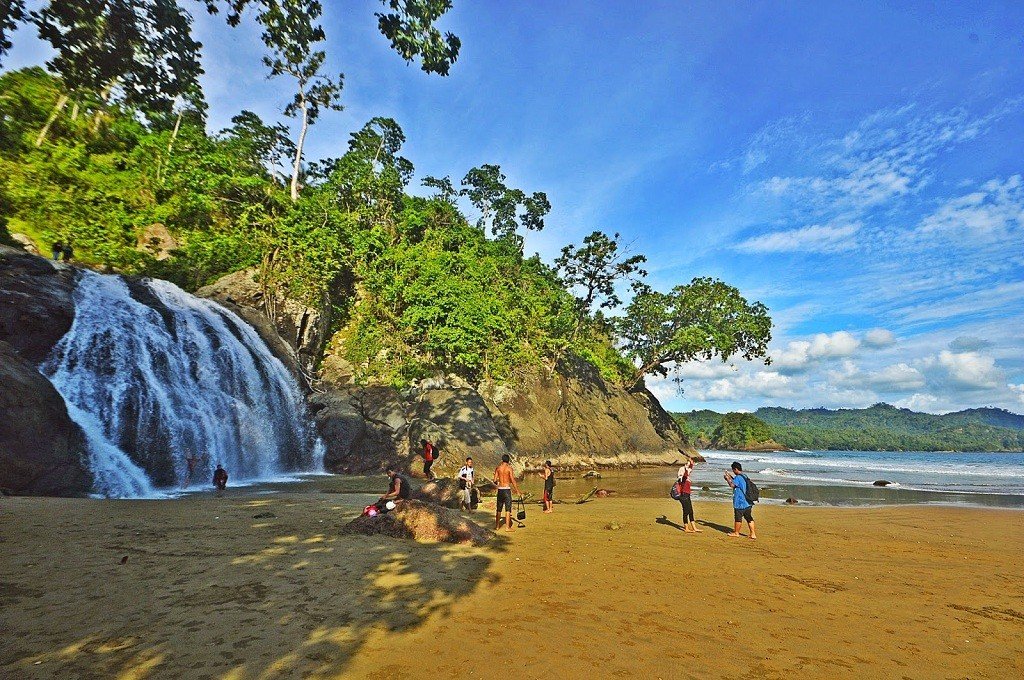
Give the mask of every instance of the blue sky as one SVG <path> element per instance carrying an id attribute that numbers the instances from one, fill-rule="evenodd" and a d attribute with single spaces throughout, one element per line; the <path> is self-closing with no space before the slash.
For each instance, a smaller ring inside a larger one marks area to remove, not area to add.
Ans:
<path id="1" fill-rule="evenodd" d="M 497 162 L 517 187 L 546 191 L 554 207 L 544 232 L 527 237 L 527 247 L 551 261 L 563 245 L 596 229 L 619 232 L 650 260 L 651 284 L 664 289 L 702 275 L 719 276 L 769 306 L 776 323 L 772 365 L 716 362 L 681 366 L 682 394 L 671 381 L 649 381 L 669 408 L 753 409 L 760 405 L 857 407 L 883 400 L 932 413 L 988 404 L 1024 413 L 1024 4 L 1017 2 L 580 2 L 526 3 L 459 0 L 441 25 L 462 37 L 464 50 L 448 78 L 427 75 L 400 60 L 375 30 L 376 0 L 324 1 L 330 71 L 345 72 L 344 112 L 327 115 L 310 134 L 309 157 L 341 155 L 350 132 L 374 115 L 392 116 L 404 127 L 416 174 L 461 176 L 471 166 Z M 290 96 L 286 82 L 265 80 L 258 34 L 250 24 L 231 30 L 196 7 L 192 8 L 204 49 L 211 128 L 219 129 L 242 107 L 273 119 Z M 6 66 L 39 63 L 46 52 L 23 30 Z"/>

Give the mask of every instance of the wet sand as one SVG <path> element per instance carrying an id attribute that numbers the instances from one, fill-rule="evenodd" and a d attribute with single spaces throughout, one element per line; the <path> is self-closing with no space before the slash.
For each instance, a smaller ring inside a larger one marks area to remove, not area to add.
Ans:
<path id="1" fill-rule="evenodd" d="M 531 505 L 526 528 L 500 537 L 490 548 L 472 548 L 340 535 L 337 529 L 373 497 L 356 493 L 323 493 L 364 488 L 367 480 L 326 478 L 267 496 L 250 489 L 164 501 L 0 498 L 0 678 L 274 678 L 279 677 L 346 678 L 808 677 L 947 678 L 1024 676 L 1024 581 L 1019 574 L 1024 547 L 1024 512 L 940 507 L 849 509 L 758 506 L 759 541 L 725 537 L 732 510 L 723 503 L 695 503 L 704 534 L 686 535 L 678 529 L 679 505 L 669 499 L 605 498 L 578 505 L 560 505 L 548 516 Z"/>

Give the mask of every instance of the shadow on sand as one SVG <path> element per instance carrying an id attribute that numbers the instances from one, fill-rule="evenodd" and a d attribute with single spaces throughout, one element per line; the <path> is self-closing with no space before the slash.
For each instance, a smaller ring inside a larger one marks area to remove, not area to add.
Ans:
<path id="1" fill-rule="evenodd" d="M 432 616 L 453 617 L 453 605 L 479 587 L 494 586 L 500 578 L 488 567 L 506 548 L 506 539 L 497 536 L 486 548 L 342 534 L 337 530 L 357 512 L 350 507 L 327 508 L 317 493 L 314 501 L 287 499 L 198 501 L 192 508 L 201 519 L 182 527 L 173 505 L 154 505 L 124 513 L 115 505 L 104 505 L 106 536 L 87 547 L 81 572 L 63 586 L 53 574 L 53 602 L 34 602 L 30 612 L 27 599 L 3 603 L 12 622 L 24 614 L 44 630 L 17 631 L 19 643 L 0 653 L 0 677 L 202 677 L 207 678 L 344 677 L 354 656 L 371 638 L 416 629 Z M 269 521 L 252 521 L 262 513 Z"/>
<path id="2" fill-rule="evenodd" d="M 664 525 L 673 527 L 681 531 L 685 530 L 684 526 L 668 519 L 666 515 L 663 515 L 655 519 L 656 523 Z"/>
<path id="3" fill-rule="evenodd" d="M 702 526 L 711 528 L 717 531 L 728 534 L 734 530 L 730 527 L 705 520 L 696 520 L 696 523 Z"/>

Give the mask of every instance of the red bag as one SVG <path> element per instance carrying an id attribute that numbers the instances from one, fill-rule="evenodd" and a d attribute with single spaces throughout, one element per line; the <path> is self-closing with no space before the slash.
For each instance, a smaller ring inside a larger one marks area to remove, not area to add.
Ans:
<path id="1" fill-rule="evenodd" d="M 379 514 L 379 510 L 376 505 L 365 506 L 361 516 L 374 517 Z"/>

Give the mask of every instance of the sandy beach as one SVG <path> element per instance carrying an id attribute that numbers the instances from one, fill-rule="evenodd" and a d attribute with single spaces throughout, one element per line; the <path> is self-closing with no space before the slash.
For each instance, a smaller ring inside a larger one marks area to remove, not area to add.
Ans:
<path id="1" fill-rule="evenodd" d="M 0 498 L 0 678 L 402 678 L 763 677 L 983 678 L 1024 676 L 1024 585 L 1019 572 L 1024 546 L 1024 512 L 917 506 L 864 509 L 758 506 L 759 541 L 725 537 L 732 510 L 723 503 L 697 502 L 695 512 L 705 532 L 687 536 L 677 528 L 679 505 L 669 499 L 605 498 L 579 505 L 561 505 L 549 516 L 530 506 L 527 526 L 480 548 L 339 535 L 339 528 L 373 497 L 352 491 L 383 480 L 325 478 L 270 494 L 239 488 L 218 499 L 206 494 L 165 501 Z M 476 515 L 482 523 L 490 519 L 486 506 Z"/>

